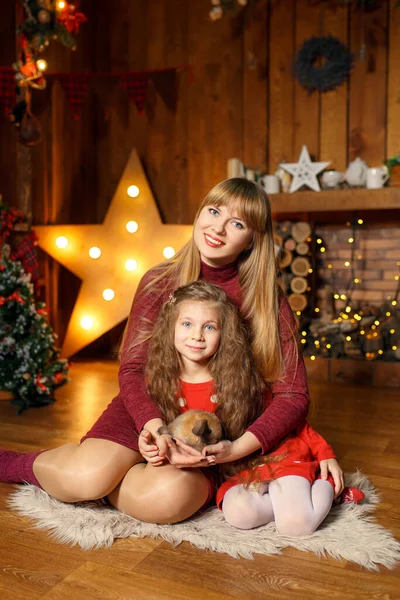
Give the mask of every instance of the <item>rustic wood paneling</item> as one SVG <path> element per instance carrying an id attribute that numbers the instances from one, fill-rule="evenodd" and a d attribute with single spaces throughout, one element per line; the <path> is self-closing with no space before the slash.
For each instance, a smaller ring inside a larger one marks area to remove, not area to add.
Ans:
<path id="1" fill-rule="evenodd" d="M 330 167 L 342 171 L 346 169 L 348 163 L 347 158 L 347 142 L 348 84 L 347 82 L 333 90 L 321 94 L 320 99 L 319 158 L 322 161 L 331 161 Z M 322 9 L 323 35 L 331 35 L 337 37 L 340 41 L 346 45 L 348 44 L 348 6 L 343 6 L 337 5 L 332 7 L 328 5 Z"/>
<path id="2" fill-rule="evenodd" d="M 390 0 L 389 27 L 389 35 L 387 89 L 387 133 L 386 156 L 390 157 L 400 152 L 400 12 L 397 0 Z"/>
<path id="3" fill-rule="evenodd" d="M 296 79 L 294 89 L 294 116 L 295 120 L 294 125 L 294 160 L 297 161 L 303 145 L 306 145 L 310 154 L 315 159 L 319 159 L 319 133 L 320 99 L 319 94 L 316 90 L 311 94 L 301 86 Z M 307 38 L 321 35 L 321 28 L 322 24 L 321 17 L 321 8 L 320 4 L 314 4 L 309 2 L 309 0 L 297 0 L 295 12 L 295 51 L 297 52 Z"/>
<path id="4" fill-rule="evenodd" d="M 272 5 L 269 23 L 269 108 L 268 141 L 269 172 L 273 173 L 281 161 L 291 162 L 296 159 L 294 147 L 294 81 L 292 67 L 294 55 L 294 0 L 287 0 L 287 2 L 277 2 Z"/>
<path id="5" fill-rule="evenodd" d="M 245 164 L 259 169 L 263 172 L 267 172 L 268 156 L 267 136 L 268 112 L 268 73 L 267 69 L 268 61 L 268 13 L 267 0 L 260 0 L 243 34 L 243 146 L 242 157 Z"/>
<path id="6" fill-rule="evenodd" d="M 182 71 L 177 78 L 179 97 L 175 111 L 168 108 L 154 87 L 150 84 L 146 113 L 148 121 L 145 155 L 145 163 L 150 180 L 164 219 L 169 222 L 179 223 L 188 222 L 192 220 L 185 197 L 187 193 L 187 120 L 188 100 L 190 92 L 189 75 L 188 71 Z M 180 0 L 166 0 L 148 6 L 147 22 L 148 30 L 154 38 L 153 43 L 147 46 L 147 64 L 149 69 L 157 69 L 185 65 L 188 60 L 188 41 L 186 25 L 189 8 L 187 3 Z M 182 18 L 176 19 L 177 13 Z"/>
<path id="7" fill-rule="evenodd" d="M 17 183 L 16 162 L 17 158 L 16 153 L 16 131 L 5 114 L 4 105 L 0 103 L 0 194 L 2 194 L 3 201 L 13 205 L 17 205 Z M 4 0 L 1 4 L 0 33 L 0 66 L 9 66 L 16 60 L 15 43 L 15 4 L 14 0 Z"/>
<path id="8" fill-rule="evenodd" d="M 371 166 L 376 166 L 382 163 L 385 157 L 386 143 L 386 113 L 387 57 L 387 2 L 382 2 L 378 9 L 372 12 L 363 12 L 353 7 L 350 14 L 350 46 L 356 57 L 355 65 L 351 75 L 350 84 L 349 129 L 349 160 L 359 156 Z M 365 59 L 359 52 L 365 42 Z"/>
<path id="9" fill-rule="evenodd" d="M 211 186 L 226 177 L 226 167 L 227 159 L 232 156 L 241 156 L 242 144 L 242 41 L 240 36 L 234 36 L 235 26 L 229 18 L 212 23 L 208 20 L 207 6 L 200 2 L 192 2 L 188 17 L 189 39 L 189 61 L 194 71 L 194 81 L 190 87 L 188 125 L 188 159 L 190 167 L 188 173 L 188 190 L 187 199 L 193 216 L 200 202 Z"/>
<path id="10" fill-rule="evenodd" d="M 254 13 L 243 30 L 238 27 L 238 20 L 227 17 L 215 22 L 208 20 L 209 1 L 200 0 L 119 0 L 111 5 L 104 0 L 82 0 L 81 7 L 88 17 L 79 34 L 77 52 L 71 52 L 58 44 L 51 44 L 46 53 L 50 71 L 118 71 L 152 69 L 192 64 L 194 79 L 190 85 L 188 71 L 180 73 L 176 111 L 168 108 L 151 85 L 144 114 L 140 116 L 119 82 L 92 80 L 79 122 L 73 120 L 67 100 L 59 84 L 49 85 L 48 91 L 34 94 L 34 111 L 39 117 L 43 131 L 43 142 L 32 150 L 33 179 L 32 188 L 34 222 L 102 222 L 132 146 L 138 150 L 165 222 L 190 223 L 202 198 L 212 185 L 225 178 L 227 159 L 237 155 L 247 166 L 273 172 L 281 161 L 297 161 L 303 143 L 318 160 L 331 160 L 334 168 L 344 170 L 349 160 L 361 155 L 372 167 L 399 150 L 400 123 L 400 8 L 395 8 L 396 0 L 383 0 L 377 9 L 365 13 L 345 6 L 304 0 L 260 0 Z M 293 79 L 294 54 L 307 37 L 330 33 L 349 44 L 357 59 L 349 82 L 328 93 L 310 95 Z M 48 259 L 43 265 L 47 283 L 47 296 L 61 337 L 79 282 Z M 0 189 L 5 199 L 15 204 L 17 171 L 15 130 L 0 114 Z M 2 4 L 0 64 L 11 65 L 15 58 L 15 0 L 4 0 Z M 367 46 L 366 59 L 360 62 L 359 53 L 363 32 Z M 63 299 L 63 314 L 57 307 L 59 298 Z"/>

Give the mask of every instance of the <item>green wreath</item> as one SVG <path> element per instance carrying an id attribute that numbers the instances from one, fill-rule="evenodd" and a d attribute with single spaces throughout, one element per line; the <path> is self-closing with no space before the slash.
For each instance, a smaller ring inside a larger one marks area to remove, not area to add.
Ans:
<path id="1" fill-rule="evenodd" d="M 316 90 L 323 92 L 334 89 L 340 85 L 349 77 L 350 71 L 353 66 L 354 58 L 352 54 L 344 44 L 338 39 L 330 35 L 326 36 L 314 37 L 306 40 L 298 51 L 296 55 L 294 66 L 295 75 L 301 86 L 305 88 L 310 93 Z M 315 66 L 315 63 L 318 58 L 324 58 L 325 62 L 320 66 Z"/>

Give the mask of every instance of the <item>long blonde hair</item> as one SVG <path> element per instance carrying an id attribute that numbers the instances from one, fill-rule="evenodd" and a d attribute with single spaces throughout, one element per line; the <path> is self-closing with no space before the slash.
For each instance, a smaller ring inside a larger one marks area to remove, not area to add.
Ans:
<path id="1" fill-rule="evenodd" d="M 277 272 L 270 201 L 266 193 L 259 185 L 243 178 L 230 178 L 215 185 L 206 196 L 199 208 L 195 218 L 194 225 L 205 206 L 226 207 L 234 204 L 239 216 L 254 231 L 252 247 L 242 252 L 238 259 L 238 275 L 243 297 L 241 312 L 250 327 L 251 346 L 254 360 L 259 371 L 267 382 L 273 382 L 282 375 L 283 367 L 279 335 L 279 299 L 276 278 Z M 144 292 L 160 283 L 162 288 L 167 281 L 175 283 L 175 287 L 183 285 L 199 279 L 201 268 L 200 255 L 192 235 L 191 239 L 174 257 L 155 268 L 160 273 L 144 288 Z M 140 339 L 144 340 L 152 337 L 150 333 Z"/>

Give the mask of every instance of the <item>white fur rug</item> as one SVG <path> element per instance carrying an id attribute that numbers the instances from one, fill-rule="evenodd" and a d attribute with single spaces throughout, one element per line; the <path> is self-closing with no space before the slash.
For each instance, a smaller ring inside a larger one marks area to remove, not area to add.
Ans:
<path id="1" fill-rule="evenodd" d="M 374 522 L 369 514 L 379 501 L 377 491 L 361 472 L 346 476 L 346 484 L 361 488 L 365 494 L 365 501 L 361 505 L 347 504 L 334 507 L 320 528 L 313 535 L 297 538 L 281 536 L 272 523 L 250 531 L 238 530 L 228 524 L 219 510 L 212 508 L 182 523 L 171 525 L 157 525 L 141 522 L 96 501 L 77 504 L 66 504 L 52 498 L 47 493 L 32 485 L 20 486 L 10 497 L 9 506 L 21 514 L 35 520 L 37 528 L 49 531 L 53 538 L 63 544 L 78 545 L 85 550 L 111 546 L 116 538 L 138 537 L 162 538 L 175 546 L 186 540 L 197 548 L 226 553 L 234 557 L 252 558 L 254 553 L 267 554 L 280 554 L 283 548 L 292 546 L 302 551 L 312 551 L 319 555 L 328 555 L 356 563 L 367 569 L 377 570 L 380 564 L 392 570 L 400 560 L 400 542 L 395 539 L 390 532 Z"/>

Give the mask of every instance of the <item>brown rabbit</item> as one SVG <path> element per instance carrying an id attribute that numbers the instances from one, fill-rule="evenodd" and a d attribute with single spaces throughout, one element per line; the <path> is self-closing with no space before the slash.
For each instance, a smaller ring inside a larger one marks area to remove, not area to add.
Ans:
<path id="1" fill-rule="evenodd" d="M 167 433 L 188 445 L 200 451 L 207 445 L 216 443 L 222 439 L 222 426 L 217 416 L 209 411 L 199 410 L 188 410 L 177 417 L 170 423 L 159 428 L 157 432 L 159 434 Z"/>

